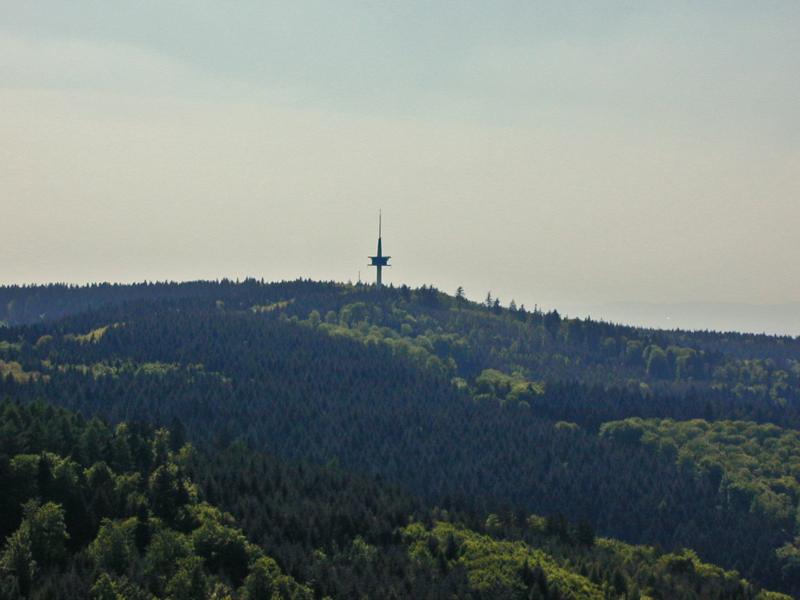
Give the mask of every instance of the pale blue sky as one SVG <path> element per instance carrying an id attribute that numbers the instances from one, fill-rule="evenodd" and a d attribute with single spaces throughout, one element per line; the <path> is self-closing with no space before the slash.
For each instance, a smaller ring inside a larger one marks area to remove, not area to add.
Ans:
<path id="1" fill-rule="evenodd" d="M 504 300 L 581 308 L 613 302 L 695 302 L 786 303 L 800 301 L 800 237 L 800 2 L 749 2 L 21 2 L 0 0 L 0 206 L 5 224 L 0 282 L 174 279 L 251 275 L 268 278 L 367 278 L 366 256 L 373 251 L 376 212 L 381 206 L 386 214 L 385 247 L 395 258 L 389 281 L 434 284 L 449 291 L 462 284 L 475 299 L 491 290 Z"/>

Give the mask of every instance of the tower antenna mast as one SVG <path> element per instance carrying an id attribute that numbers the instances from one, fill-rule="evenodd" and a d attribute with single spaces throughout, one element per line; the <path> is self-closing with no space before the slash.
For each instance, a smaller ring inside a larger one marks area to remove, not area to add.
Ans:
<path id="1" fill-rule="evenodd" d="M 379 210 L 379 231 L 377 251 L 377 255 L 375 256 L 368 257 L 371 261 L 368 266 L 373 266 L 377 268 L 376 281 L 376 289 L 380 290 L 382 286 L 382 268 L 391 266 L 388 263 L 390 256 L 383 256 L 382 251 L 382 210 Z"/>

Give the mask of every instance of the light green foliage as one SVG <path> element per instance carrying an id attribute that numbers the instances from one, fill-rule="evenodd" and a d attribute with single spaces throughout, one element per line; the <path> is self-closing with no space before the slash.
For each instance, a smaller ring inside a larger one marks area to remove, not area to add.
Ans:
<path id="1" fill-rule="evenodd" d="M 129 426 L 125 423 L 120 423 L 115 429 L 114 436 L 111 443 L 112 453 L 112 457 L 115 464 L 126 470 L 131 469 L 133 465 L 133 461 L 131 445 L 131 438 Z"/>
<path id="2" fill-rule="evenodd" d="M 325 323 L 321 324 L 310 315 L 308 320 L 302 322 L 305 326 L 314 327 L 331 336 L 348 338 L 368 345 L 372 344 L 387 346 L 395 353 L 409 358 L 421 367 L 446 376 L 451 375 L 456 371 L 455 361 L 451 359 L 444 359 L 436 353 L 435 344 L 442 343 L 443 337 L 432 334 L 413 337 L 413 330 L 408 323 L 403 323 L 400 331 L 379 325 L 382 319 L 381 307 L 370 307 L 361 301 L 343 306 L 338 315 L 331 310 L 326 316 Z"/>
<path id="3" fill-rule="evenodd" d="M 480 399 L 495 399 L 503 403 L 507 402 L 529 405 L 536 397 L 544 392 L 544 386 L 540 383 L 526 380 L 521 374 L 508 375 L 496 369 L 485 369 L 475 378 L 475 398 Z"/>
<path id="4" fill-rule="evenodd" d="M 642 342 L 638 340 L 627 340 L 625 344 L 624 361 L 626 365 L 635 366 L 642 364 L 643 358 Z"/>
<path id="5" fill-rule="evenodd" d="M 391 311 L 392 322 L 401 322 L 397 329 L 381 325 L 383 312 L 380 307 L 370 307 L 361 301 L 343 306 L 338 315 L 332 311 L 326 316 L 325 323 L 320 325 L 316 318 L 310 318 L 302 323 L 311 327 L 315 327 L 331 336 L 348 338 L 367 344 L 379 344 L 387 346 L 395 353 L 406 357 L 427 370 L 451 377 L 459 370 L 456 357 L 468 354 L 471 342 L 458 334 L 442 330 L 433 319 L 423 314 L 415 317 L 398 307 L 393 307 Z M 543 393 L 544 389 L 541 383 L 528 380 L 520 374 L 508 375 L 496 369 L 486 369 L 475 380 L 475 394 L 478 399 L 492 399 L 502 403 L 509 402 L 522 405 L 530 404 L 535 397 Z"/>
<path id="6" fill-rule="evenodd" d="M 471 588 L 487 596 L 506 597 L 526 597 L 527 587 L 523 579 L 525 568 L 538 568 L 543 572 L 550 590 L 557 589 L 563 599 L 600 599 L 604 597 L 600 588 L 584 577 L 559 566 L 552 557 L 519 541 L 505 541 L 479 534 L 450 523 L 439 522 L 430 530 L 418 523 L 411 524 L 402 531 L 409 546 L 409 553 L 415 560 L 427 564 L 433 564 L 443 556 L 449 563 L 462 565 L 466 570 Z"/>
<path id="7" fill-rule="evenodd" d="M 768 396 L 776 405 L 785 405 L 787 392 L 796 387 L 800 376 L 800 361 L 790 361 L 787 367 L 783 369 L 777 367 L 774 361 L 770 359 L 744 359 L 740 360 L 730 360 L 714 369 L 713 378 L 714 386 L 719 389 L 730 389 L 737 398 L 746 399 Z"/>
<path id="8" fill-rule="evenodd" d="M 134 584 L 126 577 L 113 577 L 106 573 L 102 573 L 97 579 L 91 589 L 90 594 L 90 600 L 156 600 L 152 595 Z"/>
<path id="9" fill-rule="evenodd" d="M 65 339 L 77 342 L 81 344 L 97 343 L 101 341 L 104 336 L 111 326 L 107 325 L 92 330 L 85 334 L 76 335 L 66 334 Z M 119 326 L 115 324 L 114 327 Z"/>
<path id="10" fill-rule="evenodd" d="M 249 564 L 262 554 L 260 549 L 254 545 L 248 542 L 241 530 L 235 528 L 232 517 L 207 504 L 203 503 L 189 509 L 198 527 L 189 535 L 194 553 L 203 558 L 208 568 L 214 573 L 224 573 L 234 582 L 238 584 L 246 576 Z"/>
<path id="11" fill-rule="evenodd" d="M 374 546 L 367 543 L 362 536 L 356 536 L 353 540 L 350 551 L 352 558 L 355 562 L 370 563 L 375 561 L 378 556 L 378 549 Z"/>
<path id="12" fill-rule="evenodd" d="M 756 596 L 756 600 L 792 600 L 791 596 L 782 593 L 762 590 Z"/>
<path id="13" fill-rule="evenodd" d="M 727 571 L 715 565 L 705 563 L 691 550 L 664 554 L 649 546 L 632 545 L 615 540 L 599 538 L 589 553 L 593 560 L 605 564 L 606 568 L 617 573 L 617 592 L 623 586 L 627 589 L 642 587 L 643 597 L 659 596 L 653 588 L 656 584 L 664 597 L 687 598 L 728 597 L 754 597 L 760 600 L 788 600 L 789 596 L 763 591 L 756 594 L 752 586 L 735 571 Z"/>
<path id="14" fill-rule="evenodd" d="M 64 520 L 65 512 L 61 506 L 52 502 L 48 502 L 42 505 L 36 500 L 31 500 L 23 506 L 24 519 L 20 527 L 29 533 L 34 560 L 40 565 L 48 565 L 56 563 L 64 559 L 66 555 L 65 544 L 69 537 Z"/>
<path id="15" fill-rule="evenodd" d="M 611 358 L 617 356 L 619 352 L 618 343 L 616 339 L 612 337 L 606 337 L 601 343 L 601 348 L 603 355 Z"/>
<path id="16" fill-rule="evenodd" d="M 466 391 L 469 389 L 469 385 L 467 381 L 463 378 L 459 377 L 453 377 L 451 380 L 451 384 L 457 389 Z"/>
<path id="17" fill-rule="evenodd" d="M 133 564 L 134 565 L 138 556 L 134 542 L 134 533 L 137 523 L 136 518 L 132 517 L 123 521 L 113 521 L 105 518 L 96 537 L 89 547 L 89 555 L 98 569 L 119 575 L 125 575 Z"/>
<path id="18" fill-rule="evenodd" d="M 37 570 L 37 566 L 33 557 L 32 542 L 29 531 L 21 527 L 6 540 L 5 548 L 0 556 L 0 574 L 9 575 L 15 578 L 19 590 L 23 596 L 27 596 Z"/>
<path id="19" fill-rule="evenodd" d="M 136 373 L 139 374 L 154 376 L 159 376 L 164 375 L 170 372 L 179 370 L 181 366 L 176 363 L 150 362 L 145 362 L 136 365 Z"/>
<path id="20" fill-rule="evenodd" d="M 555 423 L 554 427 L 557 431 L 570 433 L 574 433 L 580 431 L 580 426 L 573 422 L 559 421 Z"/>
<path id="21" fill-rule="evenodd" d="M 124 596 L 117 592 L 117 585 L 111 577 L 107 573 L 103 573 L 96 581 L 91 590 L 91 600 L 124 600 Z"/>
<path id="22" fill-rule="evenodd" d="M 79 464 L 68 458 L 63 458 L 51 453 L 44 453 L 39 456 L 45 456 L 51 459 L 51 468 L 53 479 L 53 485 L 55 488 L 65 492 L 78 489 L 80 484 L 80 479 L 82 470 Z"/>
<path id="23" fill-rule="evenodd" d="M 43 377 L 46 379 L 48 377 L 37 371 L 26 371 L 19 362 L 13 361 L 7 361 L 0 360 L 0 378 L 5 378 L 9 376 L 16 381 L 20 383 L 28 383 Z"/>
<path id="24" fill-rule="evenodd" d="M 86 364 L 60 364 L 56 367 L 58 371 L 63 372 L 75 371 L 84 374 L 92 375 L 95 378 L 115 376 L 119 374 L 122 369 L 118 366 L 113 366 L 107 363 L 99 362 L 98 363 Z"/>
<path id="25" fill-rule="evenodd" d="M 350 327 L 357 325 L 359 323 L 367 321 L 369 313 L 369 309 L 364 302 L 358 302 L 346 305 L 339 311 L 339 319 L 341 324 Z"/>
<path id="26" fill-rule="evenodd" d="M 666 352 L 658 345 L 652 344 L 645 349 L 644 354 L 644 358 L 648 375 L 657 378 L 669 378 L 671 374 Z"/>
<path id="27" fill-rule="evenodd" d="M 4 340 L 0 340 L 0 353 L 5 354 L 11 354 L 15 353 L 19 351 L 21 347 L 21 343 L 12 343 Z"/>
<path id="28" fill-rule="evenodd" d="M 108 487 L 112 488 L 115 484 L 115 475 L 105 462 L 97 462 L 84 471 L 87 482 L 93 489 L 97 490 L 103 487 Z"/>
<path id="29" fill-rule="evenodd" d="M 15 490 L 20 496 L 29 498 L 39 494 L 39 477 L 40 469 L 44 466 L 60 478 L 68 474 L 69 470 L 64 468 L 63 463 L 70 462 L 66 459 L 62 459 L 56 455 L 48 453 L 40 454 L 18 454 L 11 459 L 10 466 L 15 478 Z"/>
<path id="30" fill-rule="evenodd" d="M 669 346 L 667 350 L 670 363 L 674 364 L 675 372 L 675 378 L 681 380 L 686 380 L 691 379 L 700 375 L 702 367 L 698 360 L 698 353 L 695 349 L 675 346 Z"/>
<path id="31" fill-rule="evenodd" d="M 291 578 L 281 573 L 280 569 L 273 559 L 268 557 L 261 557 L 254 564 L 249 574 L 245 580 L 239 596 L 243 600 L 281 599 L 290 600 L 309 600 L 314 597 L 310 589 L 297 583 Z"/>
<path id="32" fill-rule="evenodd" d="M 38 350 L 45 348 L 51 344 L 54 339 L 52 335 L 41 335 L 37 340 L 33 346 Z"/>
<path id="33" fill-rule="evenodd" d="M 666 451 L 676 452 L 678 463 L 708 474 L 714 479 L 719 479 L 721 496 L 728 502 L 748 503 L 750 511 L 760 513 L 775 521 L 789 524 L 795 519 L 800 501 L 800 432 L 781 428 L 774 425 L 740 421 L 722 421 L 710 422 L 700 419 L 685 421 L 632 418 L 626 420 L 606 423 L 600 428 L 600 435 L 622 442 L 637 442 Z"/>
<path id="34" fill-rule="evenodd" d="M 152 444 L 153 464 L 156 466 L 161 466 L 166 464 L 170 458 L 170 432 L 164 428 L 160 428 L 154 433 Z"/>
<path id="35" fill-rule="evenodd" d="M 208 584 L 206 576 L 203 569 L 203 561 L 200 557 L 194 556 L 189 556 L 178 561 L 176 565 L 176 572 L 170 580 L 166 587 L 167 598 L 170 600 L 191 600 L 202 599 L 206 597 Z"/>
<path id="36" fill-rule="evenodd" d="M 421 367 L 454 379 L 459 370 L 459 360 L 471 355 L 477 342 L 459 332 L 443 328 L 441 322 L 425 313 L 412 313 L 408 306 L 401 302 L 387 306 L 371 306 L 363 301 L 344 305 L 338 312 L 330 311 L 326 314 L 325 321 L 321 325 L 314 310 L 302 324 L 316 328 L 332 336 L 349 338 L 367 344 L 379 344 L 389 347 L 394 353 L 409 358 Z M 510 375 L 495 369 L 486 369 L 476 378 L 473 392 L 478 399 L 491 399 L 504 404 L 508 402 L 519 405 L 530 405 L 535 397 L 545 392 L 542 383 L 530 380 L 517 371 Z M 521 342 L 513 342 L 510 349 L 511 353 L 520 352 Z M 522 324 L 511 321 L 505 324 L 512 328 L 521 328 Z M 478 312 L 480 319 L 488 316 Z M 467 381 L 459 377 L 456 381 Z M 496 319 L 493 315 L 488 318 Z"/>
<path id="37" fill-rule="evenodd" d="M 96 362 L 88 364 L 74 363 L 62 363 L 54 366 L 48 361 L 42 361 L 42 368 L 44 372 L 55 370 L 62 373 L 74 372 L 89 375 L 96 379 L 107 377 L 118 377 L 122 375 L 160 377 L 172 374 L 181 374 L 188 378 L 198 376 L 215 377 L 222 380 L 226 379 L 221 373 L 206 372 L 202 364 L 190 364 L 182 365 L 178 363 L 168 363 L 157 361 L 138 362 L 129 360 L 122 361 L 114 360 L 115 361 Z"/>
<path id="38" fill-rule="evenodd" d="M 250 308 L 251 312 L 258 314 L 259 313 L 267 313 L 280 310 L 286 307 L 294 301 L 294 299 L 290 299 L 288 300 L 280 301 L 272 303 L 260 305 L 255 305 Z"/>
<path id="39" fill-rule="evenodd" d="M 166 584 L 175 574 L 179 561 L 190 556 L 192 552 L 192 548 L 189 538 L 184 534 L 168 529 L 163 529 L 154 534 L 145 554 L 143 563 L 144 573 L 154 589 L 161 592 L 166 588 Z"/>
<path id="40" fill-rule="evenodd" d="M 547 520 L 545 517 L 538 515 L 531 515 L 526 521 L 527 526 L 533 531 L 540 534 L 544 534 L 546 530 L 547 526 Z"/>
<path id="41" fill-rule="evenodd" d="M 211 586 L 208 596 L 208 600 L 234 600 L 234 593 L 229 587 L 221 582 L 214 582 Z"/>
<path id="42" fill-rule="evenodd" d="M 607 598 L 679 598 L 689 600 L 698 600 L 706 598 L 766 598 L 758 593 L 758 589 L 742 578 L 738 572 L 725 570 L 717 566 L 702 562 L 692 550 L 667 553 L 650 546 L 634 545 L 611 539 L 593 537 L 591 544 L 580 541 L 582 525 L 571 526 L 556 519 L 532 515 L 526 521 L 527 533 L 524 537 L 528 546 L 545 552 L 553 562 L 563 569 L 583 574 L 603 591 Z M 786 600 L 784 596 L 778 595 L 771 598 Z"/>
<path id="43" fill-rule="evenodd" d="M 171 462 L 167 462 L 157 467 L 150 476 L 148 483 L 148 491 L 153 512 L 159 517 L 171 523 L 177 519 L 182 508 L 191 498 L 191 493 L 186 481 L 175 464 Z M 163 448 L 154 447 L 154 457 L 158 456 L 157 452 L 161 452 Z"/>
<path id="44" fill-rule="evenodd" d="M 782 570 L 788 579 L 795 579 L 800 578 L 800 536 L 797 536 L 792 543 L 787 543 L 776 551 L 777 556 L 782 560 Z"/>
<path id="45" fill-rule="evenodd" d="M 491 513 L 486 517 L 485 524 L 486 529 L 493 531 L 499 530 L 502 525 L 502 523 L 500 518 L 497 514 Z"/>

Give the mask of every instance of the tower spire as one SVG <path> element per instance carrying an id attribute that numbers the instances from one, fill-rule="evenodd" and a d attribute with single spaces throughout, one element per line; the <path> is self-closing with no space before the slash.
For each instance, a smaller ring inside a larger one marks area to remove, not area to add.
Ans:
<path id="1" fill-rule="evenodd" d="M 375 266 L 377 270 L 376 277 L 376 288 L 379 289 L 382 287 L 382 267 L 389 267 L 388 261 L 390 257 L 388 256 L 383 256 L 382 251 L 382 211 L 379 209 L 379 230 L 377 251 L 377 255 L 369 257 L 371 261 L 369 266 Z"/>

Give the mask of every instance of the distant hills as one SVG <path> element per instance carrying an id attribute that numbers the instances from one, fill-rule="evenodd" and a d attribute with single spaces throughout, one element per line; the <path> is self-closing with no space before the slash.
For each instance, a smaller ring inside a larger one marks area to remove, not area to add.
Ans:
<path id="1" fill-rule="evenodd" d="M 726 331 L 780 335 L 800 336 L 800 302 L 779 304 L 709 303 L 653 303 L 619 302 L 587 306 L 573 305 L 559 307 L 570 315 L 583 317 L 588 316 L 613 322 L 650 328 L 671 329 Z"/>

